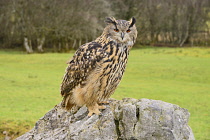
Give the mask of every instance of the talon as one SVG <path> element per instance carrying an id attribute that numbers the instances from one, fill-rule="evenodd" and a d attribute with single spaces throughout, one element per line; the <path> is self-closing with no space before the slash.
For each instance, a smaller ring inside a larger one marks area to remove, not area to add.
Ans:
<path id="1" fill-rule="evenodd" d="M 105 106 L 101 105 L 103 106 L 98 106 L 99 109 L 105 109 L 107 107 Z"/>
<path id="2" fill-rule="evenodd" d="M 94 114 L 99 115 L 101 112 L 98 110 L 105 107 L 100 106 L 97 104 L 96 104 L 92 106 L 88 106 L 88 112 L 89 110 L 88 116 L 92 116 Z"/>
<path id="3" fill-rule="evenodd" d="M 99 102 L 99 104 L 109 104 L 111 102 L 107 101 L 101 101 L 103 102 Z"/>
<path id="4" fill-rule="evenodd" d="M 93 112 L 89 112 L 88 115 L 89 119 L 93 114 Z"/>

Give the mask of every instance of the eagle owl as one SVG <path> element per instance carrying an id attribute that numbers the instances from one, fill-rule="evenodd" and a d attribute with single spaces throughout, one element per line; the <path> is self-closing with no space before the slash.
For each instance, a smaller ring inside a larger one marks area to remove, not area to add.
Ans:
<path id="1" fill-rule="evenodd" d="M 98 115 L 101 113 L 98 109 L 105 109 L 105 106 L 99 104 L 102 103 L 107 103 L 107 99 L 112 95 L 120 82 L 124 73 L 126 65 L 128 59 L 129 51 L 134 44 L 136 40 L 137 36 L 137 30 L 135 24 L 136 20 L 132 17 L 130 21 L 122 20 L 117 20 L 113 17 L 108 17 L 105 21 L 107 24 L 101 36 L 100 36 L 95 40 L 91 42 L 85 44 L 79 47 L 72 59 L 68 63 L 61 86 L 61 95 L 63 96 L 62 107 L 69 110 L 73 107 L 80 107 L 86 105 L 89 111 L 88 116 L 92 116 L 93 113 Z"/>

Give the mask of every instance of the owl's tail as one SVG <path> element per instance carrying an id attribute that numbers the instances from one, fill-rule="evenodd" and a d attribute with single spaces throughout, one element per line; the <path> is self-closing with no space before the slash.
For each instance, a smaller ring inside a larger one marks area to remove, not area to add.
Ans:
<path id="1" fill-rule="evenodd" d="M 75 104 L 74 103 L 72 100 L 71 94 L 66 94 L 65 96 L 64 94 L 63 101 L 62 99 L 61 105 L 64 109 L 69 110 L 70 110 L 77 105 Z"/>

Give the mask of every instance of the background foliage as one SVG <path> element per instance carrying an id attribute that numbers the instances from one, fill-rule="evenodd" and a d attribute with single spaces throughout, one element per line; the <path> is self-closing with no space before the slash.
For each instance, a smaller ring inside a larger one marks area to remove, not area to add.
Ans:
<path id="1" fill-rule="evenodd" d="M 153 45 L 162 46 L 166 44 L 182 46 L 185 44 L 196 45 L 204 45 L 208 46 L 210 42 L 209 20 L 210 16 L 210 0 L 128 0 L 67 0 L 49 0 L 45 1 L 41 0 L 0 0 L 0 31 L 0 48 L 12 48 L 16 47 L 21 48 L 26 48 L 28 53 L 31 53 L 35 50 L 43 53 L 45 47 L 45 51 L 52 50 L 56 52 L 61 52 L 68 51 L 73 48 L 76 48 L 82 44 L 93 40 L 102 33 L 102 31 L 105 25 L 104 21 L 105 17 L 114 16 L 118 19 L 130 19 L 133 15 L 137 20 L 137 25 L 139 33 L 138 38 L 138 42 L 145 45 Z"/>

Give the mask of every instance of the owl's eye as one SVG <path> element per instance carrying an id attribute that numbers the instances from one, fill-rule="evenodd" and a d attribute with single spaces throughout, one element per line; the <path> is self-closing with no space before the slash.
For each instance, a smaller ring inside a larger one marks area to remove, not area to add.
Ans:
<path id="1" fill-rule="evenodd" d="M 129 29 L 125 32 L 129 33 L 131 30 Z"/>
<path id="2" fill-rule="evenodd" d="M 114 29 L 115 32 L 119 32 L 119 29 Z"/>

